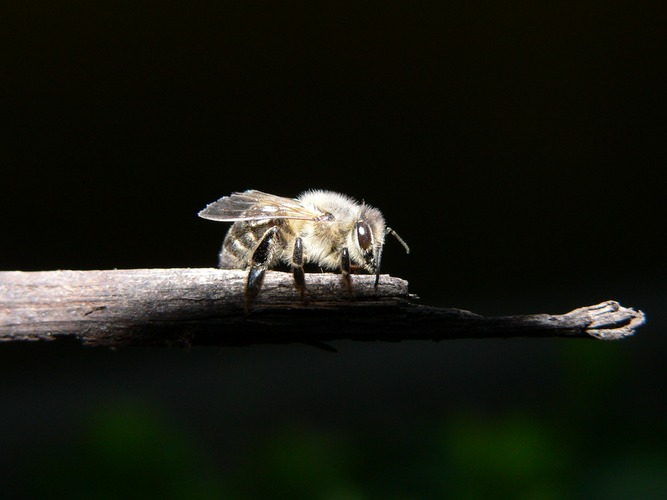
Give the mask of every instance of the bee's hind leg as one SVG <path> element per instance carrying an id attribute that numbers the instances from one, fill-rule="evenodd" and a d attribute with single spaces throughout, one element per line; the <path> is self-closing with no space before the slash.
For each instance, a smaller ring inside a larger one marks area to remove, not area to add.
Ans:
<path id="1" fill-rule="evenodd" d="M 277 227 L 274 226 L 265 233 L 254 251 L 247 279 L 245 293 L 246 303 L 244 308 L 247 314 L 260 291 L 264 280 L 265 272 L 270 263 L 273 252 L 273 244 L 274 238 L 277 232 Z"/>
<path id="2" fill-rule="evenodd" d="M 303 245 L 301 237 L 296 237 L 292 258 L 292 269 L 295 286 L 300 295 L 302 301 L 306 303 L 306 295 L 305 278 L 303 264 Z"/>

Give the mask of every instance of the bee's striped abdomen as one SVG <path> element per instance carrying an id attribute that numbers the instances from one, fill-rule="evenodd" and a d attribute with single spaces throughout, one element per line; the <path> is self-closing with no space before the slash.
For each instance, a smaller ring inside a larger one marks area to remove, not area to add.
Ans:
<path id="1" fill-rule="evenodd" d="M 245 221 L 240 221 L 233 224 L 230 228 L 225 238 L 221 249 L 219 261 L 219 267 L 223 269 L 244 269 L 248 267 L 254 250 L 259 242 L 264 233 L 268 228 L 268 224 L 251 224 Z"/>
<path id="2" fill-rule="evenodd" d="M 223 243 L 219 258 L 219 267 L 223 269 L 245 269 L 249 267 L 254 252 L 261 240 L 269 229 L 274 226 L 279 225 L 284 230 L 289 230 L 289 226 L 278 220 L 265 220 L 263 221 L 238 221 L 231 226 L 227 234 Z M 273 253 L 274 256 L 273 261 L 281 257 L 285 241 L 284 235 L 279 234 L 274 244 Z"/>

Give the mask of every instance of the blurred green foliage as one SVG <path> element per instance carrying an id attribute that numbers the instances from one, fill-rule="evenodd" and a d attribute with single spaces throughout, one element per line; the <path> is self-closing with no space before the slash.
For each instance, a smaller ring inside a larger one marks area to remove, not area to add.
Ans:
<path id="1" fill-rule="evenodd" d="M 287 424 L 259 439 L 251 439 L 243 454 L 234 457 L 232 467 L 214 463 L 194 432 L 187 432 L 154 407 L 128 402 L 92 411 L 89 423 L 74 441 L 46 451 L 35 464 L 29 464 L 25 491 L 39 498 L 305 498 L 333 499 L 482 498 L 553 499 L 578 497 L 595 498 L 661 498 L 667 491 L 667 457 L 659 447 L 652 450 L 626 442 L 622 436 L 609 444 L 610 455 L 590 453 L 585 426 L 573 432 L 568 423 L 558 421 L 562 415 L 542 416 L 531 410 L 494 414 L 469 408 L 456 410 L 439 422 L 424 422 L 408 429 L 388 429 L 381 424 L 375 429 L 327 429 L 314 426 Z M 563 423 L 570 430 L 561 433 Z"/>
<path id="2" fill-rule="evenodd" d="M 106 405 L 91 412 L 88 424 L 73 441 L 63 444 L 56 449 L 47 450 L 30 468 L 32 472 L 24 487 L 27 494 L 41 498 L 98 499 L 139 498 L 179 498 L 206 499 L 221 498 L 227 495 L 223 482 L 214 473 L 214 469 L 203 460 L 203 455 L 194 444 L 195 440 L 180 427 L 171 422 L 157 409 L 140 402 L 121 402 L 114 405 Z"/>
<path id="3" fill-rule="evenodd" d="M 444 459 L 448 464 L 448 474 L 452 488 L 450 492 L 457 498 L 492 498 L 500 492 L 512 498 L 564 498 L 566 492 L 564 482 L 567 472 L 566 458 L 568 453 L 555 437 L 552 428 L 528 414 L 509 415 L 498 418 L 484 417 L 473 412 L 459 414 L 449 421 L 439 436 Z"/>
<path id="4" fill-rule="evenodd" d="M 218 429 L 193 428 L 174 416 L 170 409 L 142 398 L 118 400 L 83 409 L 83 422 L 74 433 L 63 435 L 59 441 L 45 443 L 38 456 L 24 456 L 18 483 L 21 494 L 39 498 L 173 498 L 177 499 L 256 498 L 372 499 L 445 498 L 480 499 L 490 498 L 543 499 L 587 498 L 598 499 L 659 499 L 667 496 L 667 437 L 659 412 L 652 412 L 650 402 L 636 401 L 634 407 L 617 401 L 619 386 L 625 394 L 632 394 L 633 357 L 625 355 L 627 344 L 560 342 L 559 370 L 555 385 L 540 381 L 536 396 L 529 401 L 507 403 L 501 393 L 497 399 L 475 398 L 440 406 L 439 415 L 426 416 L 417 410 L 410 417 L 380 419 L 372 423 L 353 420 L 341 425 L 293 416 L 266 428 L 221 429 L 234 435 L 232 450 L 219 449 Z M 517 387 L 499 385 L 509 398 Z"/>

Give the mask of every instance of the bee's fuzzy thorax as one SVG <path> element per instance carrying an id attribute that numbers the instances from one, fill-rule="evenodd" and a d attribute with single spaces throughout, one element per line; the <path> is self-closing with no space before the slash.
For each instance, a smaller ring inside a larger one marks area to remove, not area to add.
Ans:
<path id="1" fill-rule="evenodd" d="M 309 190 L 299 195 L 297 199 L 303 204 L 311 206 L 316 209 L 330 213 L 342 219 L 346 216 L 354 218 L 358 216 L 361 206 L 356 200 L 346 195 L 332 191 L 322 190 Z"/>
<path id="2" fill-rule="evenodd" d="M 384 243 L 385 227 L 384 218 L 379 210 L 365 203 L 360 203 L 348 196 L 336 192 L 321 190 L 311 190 L 301 194 L 298 198 L 302 203 L 319 211 L 330 213 L 334 218 L 335 224 L 315 224 L 313 237 L 308 239 L 311 252 L 310 258 L 328 264 L 335 268 L 339 265 L 337 254 L 343 246 L 347 248 L 351 259 L 355 264 L 369 272 L 375 272 L 376 254 L 369 265 L 368 255 L 359 246 L 355 229 L 358 222 L 365 222 L 371 230 L 372 236 L 372 252 L 376 253 Z M 331 246 L 331 242 L 338 242 L 334 250 Z M 321 233 L 317 235 L 317 228 L 321 228 Z"/>

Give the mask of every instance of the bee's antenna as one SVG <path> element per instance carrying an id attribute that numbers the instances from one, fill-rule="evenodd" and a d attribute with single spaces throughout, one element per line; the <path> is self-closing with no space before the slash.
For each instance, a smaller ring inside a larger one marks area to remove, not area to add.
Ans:
<path id="1" fill-rule="evenodd" d="M 377 288 L 379 282 L 380 272 L 380 267 L 383 248 L 383 245 L 379 245 L 377 252 L 377 262 L 376 273 L 375 288 Z M 410 249 L 406 242 L 392 229 L 386 226 L 385 234 L 390 234 L 394 236 L 402 245 L 405 249 L 407 254 L 410 254 Z"/>
<path id="2" fill-rule="evenodd" d="M 385 229 L 385 233 L 393 235 L 402 245 L 405 249 L 407 254 L 411 253 L 410 252 L 410 249 L 406 242 L 392 229 L 388 227 Z"/>
<path id="3" fill-rule="evenodd" d="M 380 267 L 383 248 L 383 244 L 379 244 L 381 245 L 378 245 L 377 256 L 376 277 L 374 287 L 377 288 L 379 283 L 380 271 Z"/>

